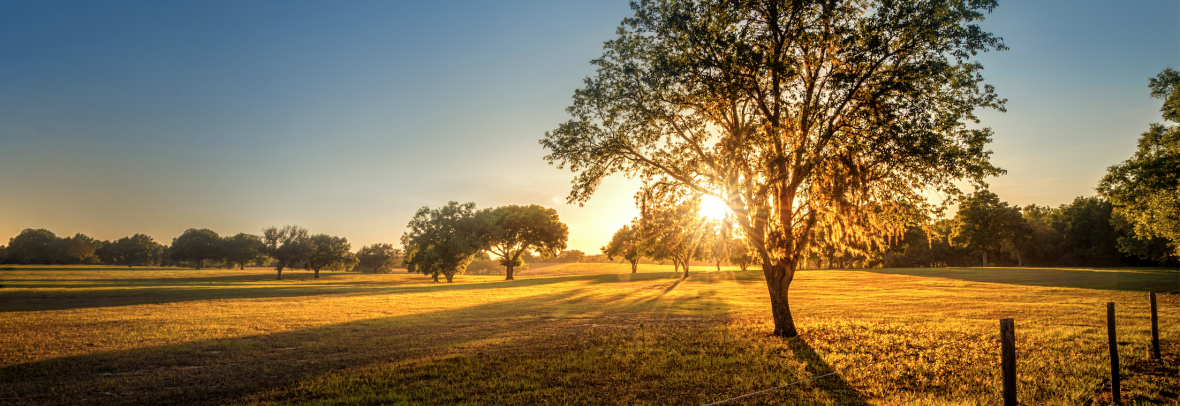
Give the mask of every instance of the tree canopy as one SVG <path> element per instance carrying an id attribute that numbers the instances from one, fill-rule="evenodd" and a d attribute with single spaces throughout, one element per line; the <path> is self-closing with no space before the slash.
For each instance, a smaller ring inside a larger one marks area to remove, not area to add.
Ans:
<path id="1" fill-rule="evenodd" d="M 211 259 L 218 259 L 224 256 L 223 244 L 220 236 L 215 232 L 209 229 L 194 229 L 190 228 L 173 240 L 168 252 L 173 261 L 192 262 L 196 269 L 201 269 L 204 265 L 205 261 Z"/>
<path id="2" fill-rule="evenodd" d="M 879 241 L 904 229 L 904 218 L 917 211 L 934 212 L 926 197 L 929 191 L 957 197 L 956 179 L 982 184 L 985 177 L 1003 173 L 989 162 L 989 130 L 966 127 L 977 121 L 975 110 L 983 106 L 1003 110 L 1003 103 L 981 77 L 982 65 L 970 59 L 979 52 L 1004 48 L 1002 40 L 976 25 L 997 4 L 994 0 L 860 1 L 813 1 L 643 0 L 632 4 L 636 15 L 623 21 L 616 39 L 605 42 L 603 56 L 592 61 L 597 70 L 574 95 L 570 120 L 547 133 L 540 143 L 551 152 L 545 160 L 576 172 L 569 200 L 572 204 L 587 201 L 604 178 L 615 173 L 676 182 L 696 192 L 724 199 L 764 269 L 777 335 L 794 336 L 796 332 L 787 299 L 788 288 L 817 228 L 829 224 L 840 231 L 832 236 L 851 243 Z"/>
<path id="3" fill-rule="evenodd" d="M 404 263 L 410 272 L 416 272 L 433 277 L 437 283 L 439 275 L 445 276 L 448 283 L 452 282 L 453 276 L 466 268 L 476 254 L 483 252 L 487 248 L 490 235 L 489 226 L 485 218 L 476 215 L 475 204 L 470 202 L 462 204 L 452 201 L 446 205 L 434 210 L 424 206 L 418 210 L 407 226 L 407 230 L 400 239 L 406 253 Z"/>
<path id="4" fill-rule="evenodd" d="M 544 256 L 552 256 L 565 249 L 568 239 L 568 227 L 560 221 L 556 210 L 536 205 L 521 206 L 510 205 L 482 210 L 477 214 L 483 217 L 490 227 L 489 231 L 488 250 L 498 256 L 500 264 L 506 268 L 506 280 L 514 280 L 513 270 L 518 266 L 523 265 L 522 253 L 534 251 Z"/>
<path id="5" fill-rule="evenodd" d="M 376 243 L 371 245 L 363 247 L 355 255 L 358 261 L 356 269 L 361 272 L 370 273 L 390 273 L 394 267 L 400 264 L 403 259 L 403 254 L 401 249 L 396 249 L 390 244 L 380 243 Z"/>
<path id="6" fill-rule="evenodd" d="M 307 229 L 293 225 L 289 225 L 282 228 L 270 227 L 263 230 L 262 240 L 270 257 L 274 259 L 277 273 L 277 279 L 281 280 L 283 268 L 294 267 L 306 261 L 311 252 L 310 234 Z"/>
<path id="7" fill-rule="evenodd" d="M 231 237 L 227 237 L 223 240 L 224 256 L 227 262 L 238 265 L 240 269 L 244 269 L 246 264 L 255 263 L 262 261 L 266 259 L 266 246 L 260 236 L 244 233 L 239 233 Z"/>
<path id="8" fill-rule="evenodd" d="M 1141 135 L 1136 152 L 1130 159 L 1110 167 L 1098 187 L 1098 192 L 1113 205 L 1113 213 L 1117 220 L 1132 229 L 1137 241 L 1124 240 L 1122 245 L 1124 252 L 1145 253 L 1151 251 L 1152 239 L 1165 239 L 1170 247 L 1170 256 L 1180 256 L 1180 125 L 1150 124 L 1149 130 Z M 1163 118 L 1174 123 L 1180 122 L 1180 72 L 1169 68 L 1150 80 L 1151 96 L 1165 101 L 1161 109 Z"/>
<path id="9" fill-rule="evenodd" d="M 310 249 L 305 258 L 305 266 L 314 271 L 314 278 L 319 279 L 319 270 L 344 270 L 351 269 L 356 263 L 357 259 L 351 252 L 351 247 L 346 238 L 322 234 L 317 234 L 309 238 Z"/>
<path id="10" fill-rule="evenodd" d="M 611 239 L 606 246 L 601 247 L 601 251 L 612 261 L 616 258 L 622 259 L 631 264 L 633 274 L 637 272 L 637 264 L 642 257 L 642 253 L 639 246 L 640 242 L 640 237 L 636 229 L 628 225 L 625 225 L 614 233 Z"/>
<path id="11" fill-rule="evenodd" d="M 1018 208 L 1011 207 L 1005 202 L 1000 201 L 998 195 L 986 189 L 977 191 L 962 201 L 955 219 L 951 240 L 954 245 L 979 251 L 982 259 L 982 266 L 988 266 L 988 252 L 998 252 L 1006 243 L 1010 245 L 1024 233 L 1026 227 Z"/>

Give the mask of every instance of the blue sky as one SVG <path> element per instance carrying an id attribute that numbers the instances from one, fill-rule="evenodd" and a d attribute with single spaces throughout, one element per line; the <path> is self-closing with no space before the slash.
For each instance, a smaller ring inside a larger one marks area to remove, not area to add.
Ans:
<path id="1" fill-rule="evenodd" d="M 105 240 L 143 231 L 165 244 L 188 227 L 210 228 L 223 234 L 258 231 L 269 225 L 300 224 L 314 231 L 346 236 L 356 246 L 378 242 L 396 243 L 414 210 L 424 205 L 435 207 L 451 200 L 476 202 L 480 207 L 533 203 L 556 207 L 571 229 L 571 247 L 592 253 L 635 214 L 631 198 L 635 184 L 621 179 L 610 179 L 585 208 L 563 204 L 572 174 L 547 166 L 537 139 L 567 117 L 563 109 L 620 21 L 631 13 L 625 1 L 420 2 L 117 2 L 0 1 L 0 191 L 0 239 L 30 227 L 46 227 L 62 235 L 80 232 Z M 1010 51 L 982 55 L 986 76 L 1009 101 L 1009 113 L 983 112 L 983 125 L 995 129 L 994 161 L 1010 173 L 991 181 L 992 189 L 1012 204 L 1058 205 L 1092 192 L 1106 167 L 1129 157 L 1139 134 L 1159 118 L 1159 102 L 1148 97 L 1147 79 L 1166 67 L 1180 67 L 1180 2 L 1023 1 L 1002 3 L 983 25 L 1006 40 Z"/>

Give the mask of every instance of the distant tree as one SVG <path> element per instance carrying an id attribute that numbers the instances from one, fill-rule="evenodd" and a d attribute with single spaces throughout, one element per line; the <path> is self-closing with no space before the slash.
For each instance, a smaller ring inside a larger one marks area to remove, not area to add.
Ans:
<path id="1" fill-rule="evenodd" d="M 217 260 L 224 257 L 224 248 L 221 237 L 215 232 L 209 229 L 194 229 L 190 228 L 174 239 L 168 251 L 169 257 L 174 261 L 192 263 L 197 270 L 203 268 L 207 260 Z"/>
<path id="2" fill-rule="evenodd" d="M 562 263 L 578 263 L 583 262 L 587 255 L 583 251 L 577 250 L 565 250 L 558 253 L 554 259 L 555 262 Z"/>
<path id="3" fill-rule="evenodd" d="M 239 233 L 233 236 L 227 236 L 222 241 L 222 245 L 224 249 L 224 257 L 227 262 L 232 265 L 237 264 L 243 271 L 246 264 L 253 264 L 265 260 L 267 257 L 266 253 L 267 247 L 260 236 L 246 233 Z"/>
<path id="4" fill-rule="evenodd" d="M 7 247 L 2 245 L 0 245 L 0 264 L 4 264 L 9 263 L 7 252 Z"/>
<path id="5" fill-rule="evenodd" d="M 62 255 L 64 258 L 64 263 L 75 264 L 95 264 L 100 262 L 100 259 L 97 255 L 97 251 L 103 245 L 102 241 L 97 240 L 80 233 L 78 233 L 72 237 L 68 237 L 61 240 Z"/>
<path id="6" fill-rule="evenodd" d="M 347 270 L 356 265 L 357 259 L 351 252 L 351 247 L 346 238 L 322 234 L 311 236 L 309 241 L 311 249 L 305 260 L 305 266 L 313 270 L 315 274 L 314 278 L 318 278 L 320 270 Z"/>
<path id="7" fill-rule="evenodd" d="M 427 207 L 420 208 L 407 226 L 407 230 L 400 239 L 405 251 L 404 262 L 410 272 L 416 272 L 432 277 L 437 284 L 439 275 L 444 275 L 448 283 L 452 282 L 455 274 L 464 270 L 477 254 L 481 253 L 488 247 L 489 235 L 489 226 L 484 218 L 476 215 L 474 202 L 461 204 L 451 201 L 445 206 L 432 210 Z"/>
<path id="8" fill-rule="evenodd" d="M 19 264 L 53 264 L 58 257 L 61 240 L 51 231 L 44 229 L 24 229 L 16 236 L 9 240 L 7 254 L 12 262 Z"/>
<path id="9" fill-rule="evenodd" d="M 715 263 L 717 271 L 721 271 L 721 263 L 729 260 L 729 244 L 731 241 L 732 235 L 729 223 L 714 220 L 706 227 L 710 232 L 707 233 L 705 243 L 708 248 L 706 253 L 706 257 Z"/>
<path id="10" fill-rule="evenodd" d="M 639 231 L 642 236 L 640 248 L 644 255 L 656 260 L 671 260 L 678 271 L 683 268 L 682 278 L 688 278 L 691 259 L 701 260 L 706 258 L 709 235 L 712 223 L 707 218 L 700 215 L 700 196 L 670 183 L 657 183 L 640 191 L 637 195 L 637 201 L 640 206 L 641 214 Z"/>
<path id="11" fill-rule="evenodd" d="M 603 253 L 611 260 L 617 257 L 631 263 L 632 273 L 637 273 L 637 265 L 642 257 L 639 246 L 640 240 L 639 236 L 635 229 L 628 225 L 625 225 L 617 231 L 607 245 L 600 248 Z"/>
<path id="12" fill-rule="evenodd" d="M 1108 202 L 1098 197 L 1077 197 L 1072 204 L 1063 207 L 1063 215 L 1068 222 L 1064 231 L 1066 261 L 1073 264 L 1088 266 L 1119 266 L 1122 258 L 1118 248 L 1119 234 L 1112 223 L 1113 206 Z"/>
<path id="13" fill-rule="evenodd" d="M 1141 242 L 1125 242 L 1123 252 L 1141 252 L 1152 244 L 1149 240 L 1162 238 L 1168 241 L 1172 257 L 1180 257 L 1180 125 L 1151 124 L 1149 130 L 1140 136 L 1137 150 L 1131 158 L 1121 163 L 1110 167 L 1097 188 L 1099 194 L 1113 205 L 1113 215 L 1132 230 L 1135 238 L 1146 240 Z M 1161 109 L 1163 118 L 1174 123 L 1180 122 L 1180 72 L 1169 68 L 1150 80 L 1151 96 L 1165 101 Z"/>
<path id="14" fill-rule="evenodd" d="M 556 210 L 536 205 L 521 206 L 509 205 L 479 211 L 478 215 L 484 217 L 489 226 L 489 251 L 498 256 L 501 265 L 505 267 L 506 280 L 514 280 L 514 268 L 524 264 L 522 253 L 533 251 L 545 256 L 552 255 L 566 248 L 568 237 L 568 227 L 560 221 Z"/>
<path id="15" fill-rule="evenodd" d="M 307 229 L 293 225 L 289 225 L 282 228 L 270 227 L 263 230 L 262 240 L 266 248 L 267 255 L 274 259 L 277 273 L 277 279 L 281 281 L 281 275 L 284 268 L 293 268 L 305 261 L 311 252 L 310 236 Z"/>
<path id="16" fill-rule="evenodd" d="M 129 237 L 125 237 L 104 245 L 98 252 L 104 263 L 119 265 L 136 266 L 146 266 L 159 264 L 166 247 L 157 243 L 149 236 L 142 234 L 136 234 Z"/>
<path id="17" fill-rule="evenodd" d="M 1017 222 L 1023 220 L 1018 216 L 1014 217 L 1010 215 L 1012 208 L 1005 202 L 1001 202 L 996 194 L 985 189 L 977 191 L 962 201 L 955 219 L 955 226 L 951 239 L 956 246 L 980 251 L 983 266 L 989 266 L 988 252 L 994 252 L 999 250 L 1005 240 L 1009 240 L 1012 231 L 1020 226 Z"/>
<path id="18" fill-rule="evenodd" d="M 749 265 L 755 262 L 755 258 L 752 257 L 752 251 L 748 249 L 745 240 L 741 238 L 733 238 L 729 245 L 729 262 L 739 267 L 743 271 L 747 270 Z"/>
<path id="19" fill-rule="evenodd" d="M 361 248 L 355 255 L 358 261 L 356 269 L 361 272 L 368 273 L 390 273 L 394 267 L 400 264 L 404 256 L 401 249 L 395 249 L 391 244 L 377 243 Z"/>

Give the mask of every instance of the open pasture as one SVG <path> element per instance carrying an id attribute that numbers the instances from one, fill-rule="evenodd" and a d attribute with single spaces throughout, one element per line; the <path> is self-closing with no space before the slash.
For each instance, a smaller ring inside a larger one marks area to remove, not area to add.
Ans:
<path id="1" fill-rule="evenodd" d="M 825 270 L 800 270 L 792 289 L 792 308 L 802 335 L 794 339 L 773 338 L 762 272 L 699 267 L 683 282 L 668 266 L 642 265 L 634 276 L 626 264 L 565 264 L 525 271 L 507 283 L 497 276 L 457 276 L 454 284 L 433 284 L 425 276 L 400 273 L 383 275 L 289 272 L 278 282 L 270 270 L 200 270 L 81 267 L 55 268 L 19 267 L 0 271 L 0 404 L 279 404 L 420 404 L 703 404 L 820 375 L 836 374 L 733 402 L 741 404 L 998 404 L 1000 399 L 999 318 L 1015 317 L 1021 404 L 1083 404 L 1102 400 L 1108 372 L 1104 303 L 1117 302 L 1124 399 L 1127 404 L 1176 404 L 1180 385 L 1175 357 L 1180 350 L 1180 298 L 1160 294 L 1160 319 L 1165 362 L 1145 362 L 1149 336 L 1147 292 L 1180 290 L 1180 275 L 1166 270 L 1028 269 L 1001 268 Z"/>

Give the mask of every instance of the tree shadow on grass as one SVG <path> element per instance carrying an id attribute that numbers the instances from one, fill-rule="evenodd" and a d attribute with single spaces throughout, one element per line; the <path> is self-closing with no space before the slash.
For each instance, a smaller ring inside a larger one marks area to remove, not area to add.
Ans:
<path id="1" fill-rule="evenodd" d="M 1180 288 L 1180 273 L 1151 270 L 1124 270 L 1037 268 L 878 268 L 876 269 L 850 270 L 883 274 L 915 276 L 950 279 L 974 282 L 1008 284 L 1029 286 L 1108 290 L 1137 291 L 1151 291 L 1172 290 Z"/>
<path id="2" fill-rule="evenodd" d="M 725 326 L 726 316 L 662 318 L 658 307 L 647 305 L 638 297 L 574 287 L 568 290 L 438 312 L 354 321 L 293 331 L 61 357 L 0 368 L 0 404 L 71 404 L 384 403 L 453 403 L 665 404 L 706 403 L 713 394 L 745 391 L 755 375 L 764 382 L 778 382 L 789 359 L 765 356 L 766 341 L 747 339 L 760 333 L 736 334 Z M 826 398 L 828 403 L 863 404 L 855 390 L 837 379 L 768 397 L 795 404 Z M 831 369 L 803 341 L 789 340 L 783 343 L 805 366 L 800 374 L 822 374 Z M 726 302 L 706 297 L 671 301 L 678 306 L 699 303 L 706 307 L 724 307 Z M 761 362 L 775 367 L 757 368 Z"/>
<path id="3" fill-rule="evenodd" d="M 296 274 L 281 281 L 265 280 L 282 286 L 254 286 L 240 283 L 261 281 L 254 276 L 236 277 L 141 279 L 131 279 L 95 284 L 66 284 L 46 285 L 54 290 L 0 290 L 0 312 L 41 311 L 157 304 L 209 300 L 286 298 L 337 295 L 377 295 L 520 288 L 571 282 L 583 282 L 588 284 L 646 282 L 668 279 L 671 274 L 650 273 L 646 274 L 599 274 L 529 278 L 510 281 L 497 281 L 446 283 L 429 283 L 427 279 L 410 282 L 403 281 L 379 282 L 368 281 L 348 282 L 343 275 L 322 275 L 320 280 L 306 278 L 304 274 Z M 119 288 L 95 289 L 99 286 L 118 286 Z M 37 281 L 53 282 L 52 278 Z"/>

